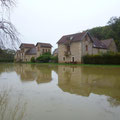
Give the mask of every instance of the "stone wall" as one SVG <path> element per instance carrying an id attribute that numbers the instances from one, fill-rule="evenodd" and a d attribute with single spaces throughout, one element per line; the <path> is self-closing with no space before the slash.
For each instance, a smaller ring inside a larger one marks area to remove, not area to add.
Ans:
<path id="1" fill-rule="evenodd" d="M 36 55 L 25 55 L 23 62 L 30 62 L 32 57 L 36 58 Z"/>
<path id="2" fill-rule="evenodd" d="M 74 62 L 78 62 L 81 63 L 81 43 L 79 42 L 73 42 L 75 43 L 71 43 L 70 48 L 70 55 L 66 56 L 65 53 L 66 51 L 67 53 L 67 49 L 66 45 L 62 44 L 59 44 L 58 47 L 58 55 L 59 63 L 63 63 L 67 62 L 65 63 L 69 62 L 73 62 L 73 58 L 74 60 Z"/>
<path id="3" fill-rule="evenodd" d="M 118 52 L 117 47 L 113 39 L 110 45 L 109 44 L 108 50 L 114 52 Z"/>

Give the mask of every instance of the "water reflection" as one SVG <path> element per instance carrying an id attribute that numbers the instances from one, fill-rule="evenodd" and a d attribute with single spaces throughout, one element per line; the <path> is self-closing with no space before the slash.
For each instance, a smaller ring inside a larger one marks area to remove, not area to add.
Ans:
<path id="1" fill-rule="evenodd" d="M 0 120 L 41 120 L 61 120 L 59 119 L 68 120 L 79 119 L 86 120 L 90 120 L 88 119 L 94 120 L 98 119 L 99 120 L 107 120 L 105 119 L 114 120 L 119 120 L 120 116 L 119 114 L 120 110 L 120 77 L 119 79 L 120 68 L 110 67 L 102 67 L 70 66 L 65 66 L 45 65 L 35 64 L 37 65 L 25 64 L 0 64 Z M 7 89 L 11 87 L 13 89 Z M 63 115 L 61 119 L 61 114 Z"/>
<path id="2" fill-rule="evenodd" d="M 93 67 L 81 67 L 71 66 L 73 67 L 65 66 L 59 66 L 58 69 L 58 85 L 64 92 L 68 92 L 72 94 L 75 94 L 88 97 L 92 93 L 96 94 L 101 95 L 109 96 L 108 101 L 112 104 L 116 105 L 120 104 L 119 100 L 120 102 L 120 79 L 119 75 L 120 71 L 120 68 L 113 68 L 105 67 L 107 68 L 101 67 L 97 67 L 99 68 Z M 114 98 L 115 100 L 112 99 Z"/>
<path id="3" fill-rule="evenodd" d="M 68 92 L 68 93 L 82 96 L 89 97 L 91 93 L 93 93 L 99 95 L 103 95 L 108 96 L 108 99 L 107 99 L 112 106 L 116 106 L 120 105 L 120 79 L 119 75 L 120 71 L 120 68 L 108 67 L 97 67 L 77 66 L 61 66 L 47 65 L 43 65 L 35 64 L 37 65 L 25 64 L 1 64 L 0 67 L 0 75 L 1 73 L 10 72 L 16 72 L 19 77 L 20 75 L 20 79 L 22 83 L 26 82 L 31 82 L 36 81 L 37 84 L 46 83 L 48 83 L 52 81 L 52 78 L 55 76 L 52 76 L 52 71 L 54 71 L 58 76 L 58 87 L 64 92 Z"/>
<path id="4" fill-rule="evenodd" d="M 44 83 L 46 83 L 51 82 L 52 78 L 52 67 L 50 66 L 36 65 L 22 64 L 20 65 L 15 65 L 15 70 L 18 75 L 20 75 L 21 80 L 22 82 L 35 81 L 37 82 L 37 84 Z"/>
<path id="5" fill-rule="evenodd" d="M 20 95 L 19 94 L 18 98 L 14 98 L 14 101 L 12 97 L 11 99 L 11 95 L 12 89 L 3 88 L 1 89 L 0 90 L 0 120 L 23 120 L 24 116 L 25 118 L 26 105 L 27 105 L 25 101 L 24 103 L 22 96 Z"/>

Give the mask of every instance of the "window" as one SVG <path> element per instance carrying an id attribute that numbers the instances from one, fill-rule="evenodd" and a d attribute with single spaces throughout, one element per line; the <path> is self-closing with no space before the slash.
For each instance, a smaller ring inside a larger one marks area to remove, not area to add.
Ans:
<path id="1" fill-rule="evenodd" d="M 67 46 L 67 51 L 70 51 L 70 45 Z"/>
<path id="2" fill-rule="evenodd" d="M 38 51 L 40 51 L 40 48 L 38 46 Z"/>
<path id="3" fill-rule="evenodd" d="M 73 56 L 72 58 L 72 62 L 75 62 L 75 60 Z"/>
<path id="4" fill-rule="evenodd" d="M 65 57 L 63 57 L 63 61 L 65 61 Z"/>
<path id="5" fill-rule="evenodd" d="M 86 45 L 86 51 L 88 51 L 88 45 Z"/>
<path id="6" fill-rule="evenodd" d="M 85 41 L 87 41 L 87 35 L 85 38 Z"/>
<path id="7" fill-rule="evenodd" d="M 44 50 L 43 48 L 43 52 L 44 54 Z"/>

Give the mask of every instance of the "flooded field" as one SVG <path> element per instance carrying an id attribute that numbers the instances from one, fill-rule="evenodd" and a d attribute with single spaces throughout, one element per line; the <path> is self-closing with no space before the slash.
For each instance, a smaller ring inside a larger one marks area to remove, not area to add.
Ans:
<path id="1" fill-rule="evenodd" d="M 96 67 L 88 66 L 67 66 L 43 65 L 19 64 L 0 64 L 0 120 L 120 120 L 120 67 L 100 67 L 94 66 Z"/>

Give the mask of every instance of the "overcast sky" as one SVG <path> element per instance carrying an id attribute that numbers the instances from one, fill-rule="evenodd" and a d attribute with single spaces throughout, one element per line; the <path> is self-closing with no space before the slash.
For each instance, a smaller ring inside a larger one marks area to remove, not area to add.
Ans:
<path id="1" fill-rule="evenodd" d="M 52 44 L 53 45 L 53 49 L 57 47 L 56 41 L 57 42 L 63 35 L 80 32 L 84 30 L 99 26 L 103 26 L 107 24 L 108 20 L 113 16 L 120 16 L 120 0 L 18 0 L 16 8 L 13 9 L 11 15 L 12 21 L 13 23 L 21 34 L 21 41 L 25 43 L 32 43 L 36 44 L 38 42 L 48 42 Z"/>

